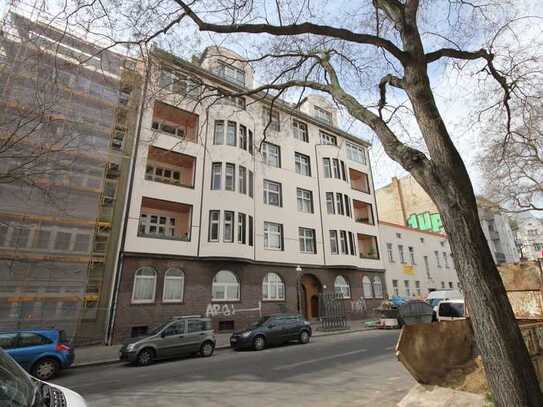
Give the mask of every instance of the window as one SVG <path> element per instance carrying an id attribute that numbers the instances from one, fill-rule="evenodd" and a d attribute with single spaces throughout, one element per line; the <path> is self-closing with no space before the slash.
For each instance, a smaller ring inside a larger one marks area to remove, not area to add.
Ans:
<path id="1" fill-rule="evenodd" d="M 279 132 L 280 130 L 280 116 L 279 111 L 275 110 L 271 111 L 272 110 L 266 107 L 263 110 L 263 114 L 264 124 L 265 128 L 267 126 L 271 130 Z"/>
<path id="2" fill-rule="evenodd" d="M 9 349 L 15 348 L 17 345 L 17 334 L 15 333 L 7 333 L 5 334 L 0 334 L 0 347 L 6 350 Z"/>
<path id="3" fill-rule="evenodd" d="M 264 196 L 264 203 L 269 205 L 281 207 L 282 205 L 282 191 L 281 184 L 279 183 L 267 180 L 264 180 L 263 188 Z"/>
<path id="4" fill-rule="evenodd" d="M 337 145 L 337 140 L 336 136 L 320 131 L 320 142 L 321 144 L 332 145 Z"/>
<path id="5" fill-rule="evenodd" d="M 75 243 L 74 241 L 73 251 L 78 252 L 86 252 L 89 250 L 90 236 L 87 234 L 76 234 Z"/>
<path id="6" fill-rule="evenodd" d="M 194 78 L 190 78 L 183 74 L 164 67 L 162 67 L 160 72 L 159 85 L 162 90 L 167 90 L 184 96 L 197 97 L 201 94 L 201 87 L 199 82 Z"/>
<path id="7" fill-rule="evenodd" d="M 214 144 L 215 144 L 219 145 L 224 144 L 224 120 L 215 120 L 214 135 Z"/>
<path id="8" fill-rule="evenodd" d="M 213 162 L 212 165 L 211 189 L 214 190 L 220 190 L 222 186 L 221 187 L 222 177 L 222 163 L 218 162 Z"/>
<path id="9" fill-rule="evenodd" d="M 347 241 L 347 235 L 346 231 L 341 230 L 340 233 L 340 242 L 341 254 L 348 254 Z"/>
<path id="10" fill-rule="evenodd" d="M 329 214 L 335 214 L 334 195 L 332 192 L 326 192 L 326 196 L 327 212 Z"/>
<path id="11" fill-rule="evenodd" d="M 253 154 L 253 134 L 251 130 L 249 130 L 248 133 L 248 151 L 252 156 Z"/>
<path id="12" fill-rule="evenodd" d="M 453 283 L 454 282 L 449 282 L 449 288 L 452 289 L 454 288 Z"/>
<path id="13" fill-rule="evenodd" d="M 63 232 L 57 232 L 56 235 L 54 250 L 68 250 L 69 248 L 72 234 L 71 233 Z M 20 246 L 26 247 L 26 243 Z M 26 242 L 26 238 L 25 241 Z"/>
<path id="14" fill-rule="evenodd" d="M 350 254 L 352 255 L 356 255 L 356 249 L 354 239 L 354 235 L 353 233 L 349 231 L 348 233 L 349 235 L 349 242 Z"/>
<path id="15" fill-rule="evenodd" d="M 246 244 L 246 215 L 242 213 L 238 213 L 238 243 Z"/>
<path id="16" fill-rule="evenodd" d="M 346 174 L 345 165 L 344 161 L 340 160 L 341 178 L 342 179 L 345 181 L 347 181 Z"/>
<path id="17" fill-rule="evenodd" d="M 414 248 L 412 247 L 408 247 L 408 249 L 410 257 L 410 261 L 412 265 L 414 265 L 416 264 L 415 259 Z"/>
<path id="18" fill-rule="evenodd" d="M 226 143 L 227 145 L 236 146 L 237 134 L 237 126 L 236 122 L 230 121 L 227 122 Z"/>
<path id="19" fill-rule="evenodd" d="M 403 245 L 398 245 L 398 248 L 400 261 L 402 264 L 406 263 L 404 253 L 404 249 Z"/>
<path id="20" fill-rule="evenodd" d="M 312 191 L 306 190 L 301 188 L 297 188 L 297 207 L 299 212 L 312 213 L 313 213 L 313 206 Z"/>
<path id="21" fill-rule="evenodd" d="M 425 269 L 428 274 L 430 272 L 429 261 L 428 256 L 424 256 Z"/>
<path id="22" fill-rule="evenodd" d="M 248 185 L 248 193 L 251 198 L 253 197 L 254 193 L 254 176 L 253 172 L 249 170 Z"/>
<path id="23" fill-rule="evenodd" d="M 315 116 L 317 119 L 327 124 L 332 125 L 332 113 L 318 106 L 314 106 Z"/>
<path id="24" fill-rule="evenodd" d="M 449 266 L 448 257 L 446 252 L 444 252 L 442 253 L 444 262 L 445 268 L 449 268 Z"/>
<path id="25" fill-rule="evenodd" d="M 392 280 L 393 295 L 395 296 L 399 296 L 399 293 L 398 280 Z"/>
<path id="26" fill-rule="evenodd" d="M 299 140 L 304 142 L 308 142 L 308 137 L 307 124 L 294 119 L 293 122 L 293 129 L 294 137 Z"/>
<path id="27" fill-rule="evenodd" d="M 335 293 L 340 296 L 344 299 L 350 299 L 351 297 L 351 293 L 350 286 L 346 279 L 341 275 L 338 275 L 335 280 L 334 286 L 335 288 Z"/>
<path id="28" fill-rule="evenodd" d="M 245 126 L 241 125 L 240 124 L 239 133 L 239 147 L 244 150 L 247 150 L 247 129 Z"/>
<path id="29" fill-rule="evenodd" d="M 444 289 L 445 289 L 445 282 L 442 281 L 441 284 L 441 288 Z"/>
<path id="30" fill-rule="evenodd" d="M 420 281 L 415 281 L 415 285 L 416 293 L 417 297 L 421 297 Z"/>
<path id="31" fill-rule="evenodd" d="M 164 281 L 163 302 L 183 302 L 184 284 L 184 273 L 180 270 L 176 268 L 172 268 L 167 270 L 165 274 Z"/>
<path id="32" fill-rule="evenodd" d="M 340 179 L 341 174 L 340 173 L 340 167 L 339 160 L 335 158 L 333 158 L 332 161 L 332 173 L 334 178 Z"/>
<path id="33" fill-rule="evenodd" d="M 172 168 L 168 168 L 164 166 L 151 165 L 147 165 L 145 175 L 145 179 L 154 181 L 177 185 L 181 185 L 181 175 L 180 171 Z"/>
<path id="34" fill-rule="evenodd" d="M 341 193 L 336 193 L 336 202 L 337 214 L 340 215 L 344 215 L 343 197 Z"/>
<path id="35" fill-rule="evenodd" d="M 283 228 L 281 224 L 269 222 L 264 222 L 264 247 L 267 249 L 279 250 L 283 250 Z"/>
<path id="36" fill-rule="evenodd" d="M 366 159 L 365 148 L 362 147 L 349 142 L 346 142 L 347 154 L 347 156 L 350 160 L 358 162 L 362 164 L 366 165 Z"/>
<path id="37" fill-rule="evenodd" d="M 50 344 L 52 343 L 51 339 L 45 337 L 41 335 L 34 333 L 26 332 L 22 332 L 18 334 L 17 347 L 21 348 L 28 347 Z"/>
<path id="38" fill-rule="evenodd" d="M 440 257 L 439 258 L 439 253 L 438 251 L 434 251 L 434 253 L 438 269 L 439 268 L 441 268 Z"/>
<path id="39" fill-rule="evenodd" d="M 135 274 L 132 298 L 132 303 L 153 303 L 155 299 L 156 281 L 156 274 L 155 270 L 150 267 L 144 267 L 137 270 Z"/>
<path id="40" fill-rule="evenodd" d="M 344 194 L 344 195 L 345 213 L 346 216 L 350 217 L 352 216 L 351 209 L 350 200 L 348 196 L 349 195 Z"/>
<path id="41" fill-rule="evenodd" d="M 240 299 L 240 285 L 236 277 L 232 272 L 225 270 L 220 270 L 215 276 L 212 283 L 212 301 L 236 301 Z"/>
<path id="42" fill-rule="evenodd" d="M 267 273 L 264 278 L 262 284 L 262 296 L 263 300 L 270 301 L 280 301 L 285 300 L 285 286 L 283 281 L 279 275 L 275 273 Z"/>
<path id="43" fill-rule="evenodd" d="M 331 169 L 331 165 L 330 158 L 323 158 L 324 174 L 325 178 L 331 178 L 332 176 Z"/>
<path id="44" fill-rule="evenodd" d="M 229 64 L 223 62 L 219 62 L 218 66 L 214 70 L 216 74 L 229 81 L 237 84 L 245 87 L 245 72 L 241 69 Z"/>
<path id="45" fill-rule="evenodd" d="M 220 211 L 216 210 L 212 210 L 210 211 L 209 222 L 209 241 L 213 241 L 215 242 L 219 241 L 220 225 Z"/>
<path id="46" fill-rule="evenodd" d="M 362 280 L 362 282 L 363 294 L 364 298 L 373 298 L 373 293 L 371 281 L 368 276 L 364 276 Z"/>
<path id="47" fill-rule="evenodd" d="M 264 163 L 271 166 L 279 168 L 281 167 L 280 152 L 280 146 L 275 145 L 264 141 L 262 150 L 263 158 Z"/>
<path id="48" fill-rule="evenodd" d="M 315 234 L 315 230 L 309 228 L 299 227 L 299 240 L 300 252 L 305 253 L 316 253 Z"/>
<path id="49" fill-rule="evenodd" d="M 248 244 L 249 246 L 253 246 L 253 218 L 252 216 L 248 216 Z"/>
<path id="50" fill-rule="evenodd" d="M 223 242 L 233 242 L 234 238 L 234 212 L 230 211 L 224 211 L 224 215 Z"/>
<path id="51" fill-rule="evenodd" d="M 175 233 L 176 219 L 172 217 L 168 217 L 164 216 L 142 213 L 140 216 L 139 231 L 141 235 L 169 237 L 174 237 L 177 235 Z"/>
<path id="52" fill-rule="evenodd" d="M 231 191 L 235 191 L 235 164 L 230 163 L 226 163 L 225 168 L 225 190 Z"/>
<path id="53" fill-rule="evenodd" d="M 390 263 L 394 263 L 393 252 L 393 247 L 391 243 L 388 243 L 386 244 L 387 248 L 388 258 Z"/>
<path id="54" fill-rule="evenodd" d="M 295 167 L 296 173 L 307 176 L 311 176 L 310 159 L 310 157 L 306 155 L 296 152 L 295 153 Z"/>
<path id="55" fill-rule="evenodd" d="M 373 286 L 374 290 L 375 298 L 383 298 L 383 290 L 382 283 L 380 278 L 376 276 L 375 278 L 374 276 Z"/>
<path id="56" fill-rule="evenodd" d="M 337 231 L 335 230 L 331 230 L 329 231 L 330 237 L 330 243 L 331 253 L 334 254 L 339 254 L 338 242 L 338 238 Z"/>
<path id="57" fill-rule="evenodd" d="M 239 192 L 243 194 L 247 194 L 247 169 L 243 166 L 239 165 Z"/>
<path id="58" fill-rule="evenodd" d="M 410 297 L 411 296 L 410 285 L 410 281 L 408 280 L 404 280 L 404 285 L 406 296 L 406 297 Z"/>

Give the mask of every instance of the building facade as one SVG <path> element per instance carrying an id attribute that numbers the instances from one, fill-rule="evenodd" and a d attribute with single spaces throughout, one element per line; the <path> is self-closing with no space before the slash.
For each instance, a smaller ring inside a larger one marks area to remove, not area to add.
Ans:
<path id="1" fill-rule="evenodd" d="M 132 143 L 131 123 L 135 121 L 129 107 L 140 103 L 133 99 L 133 69 L 127 69 L 125 57 L 112 52 L 98 52 L 99 48 L 52 26 L 10 12 L 2 22 L 0 84 L 0 135 L 2 147 L 0 154 L 0 328 L 7 329 L 38 327 L 55 327 L 65 330 L 68 337 L 79 343 L 103 343 L 111 293 L 110 283 L 116 263 L 118 234 L 121 224 Z"/>
<path id="2" fill-rule="evenodd" d="M 407 226 L 379 221 L 380 246 L 382 250 L 382 256 L 386 271 L 387 294 L 409 298 L 425 299 L 429 292 L 444 289 L 461 289 L 446 234 L 414 229 Z"/>
<path id="3" fill-rule="evenodd" d="M 262 314 L 285 311 L 300 312 L 312 320 L 319 316 L 318 293 L 335 292 L 342 294 L 349 318 L 362 318 L 379 303 L 386 288 L 378 238 L 377 218 L 371 169 L 367 152 L 368 143 L 338 129 L 335 109 L 326 99 L 312 94 L 297 108 L 285 102 L 261 95 L 239 96 L 253 87 L 253 70 L 239 56 L 226 49 L 211 47 L 191 63 L 156 49 L 148 66 L 147 107 L 143 109 L 120 268 L 116 277 L 117 290 L 111 332 L 113 342 L 144 332 L 172 315 L 200 314 L 211 317 L 215 328 L 221 331 L 242 327 Z"/>
<path id="4" fill-rule="evenodd" d="M 516 222 L 517 226 L 515 231 L 520 252 L 522 257 L 528 260 L 540 260 L 543 256 L 543 222 L 530 214 L 527 214 L 523 216 L 517 216 Z"/>
<path id="5" fill-rule="evenodd" d="M 416 229 L 440 233 L 444 231 L 439 211 L 430 197 L 411 175 L 400 178 L 393 177 L 391 184 L 378 189 L 376 193 L 376 197 L 380 221 L 403 225 Z M 519 256 L 512 230 L 509 224 L 509 219 L 490 201 L 482 197 L 477 197 L 478 211 L 482 229 L 488 242 L 494 260 L 497 264 L 519 262 Z"/>

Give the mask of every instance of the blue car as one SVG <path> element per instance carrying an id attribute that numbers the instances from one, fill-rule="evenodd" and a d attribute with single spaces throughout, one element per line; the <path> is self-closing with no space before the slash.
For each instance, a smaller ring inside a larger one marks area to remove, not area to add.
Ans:
<path id="1" fill-rule="evenodd" d="M 73 348 L 68 342 L 65 337 L 64 331 L 53 329 L 37 329 L 33 330 L 21 330 L 6 332 L 0 332 L 0 346 L 25 369 L 30 372 L 33 376 L 41 380 L 48 380 L 54 377 L 60 369 L 69 367 L 73 362 L 75 357 Z"/>

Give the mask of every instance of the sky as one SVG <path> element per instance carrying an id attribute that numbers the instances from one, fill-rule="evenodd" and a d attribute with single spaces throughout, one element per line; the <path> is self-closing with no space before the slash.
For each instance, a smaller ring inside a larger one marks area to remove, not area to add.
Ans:
<path id="1" fill-rule="evenodd" d="M 480 108 L 480 96 L 478 67 L 477 63 L 473 63 L 473 69 L 466 69 L 459 73 L 446 65 L 438 65 L 429 71 L 436 101 L 454 142 L 465 162 L 477 193 L 483 192 L 484 184 L 478 168 L 478 163 L 482 138 L 479 125 L 473 117 L 473 112 Z M 388 184 L 392 176 L 403 176 L 407 173 L 385 154 L 376 136 L 364 125 L 345 118 L 342 127 L 351 133 L 371 141 L 373 145 L 371 152 L 373 174 L 376 187 Z M 244 37 L 214 37 L 207 34 L 196 34 L 189 29 L 178 35 L 189 44 L 188 52 L 199 53 L 207 45 L 221 41 L 238 52 L 248 45 Z M 356 12 L 354 7 L 362 2 L 339 0 L 328 3 L 323 9 L 314 11 L 330 24 L 343 24 L 341 12 Z M 515 27 L 515 45 L 528 42 L 540 33 L 540 22 L 536 20 L 520 21 Z M 456 41 L 463 41 L 462 46 L 467 49 L 479 48 L 481 39 L 476 27 L 468 28 L 462 27 L 466 35 L 455 37 L 453 33 L 445 32 L 446 28 L 425 26 L 425 29 L 454 36 Z M 514 3 L 525 14 L 536 14 L 541 12 L 535 10 L 536 0 L 519 0 Z M 418 135 L 418 129 L 412 119 L 402 123 L 407 134 Z M 0 15 L 4 14 L 9 3 L 9 0 L 0 0 Z M 512 35 L 505 33 L 499 37 L 498 42 L 506 43 L 512 39 Z M 393 102 L 403 102 L 405 98 L 404 94 L 397 97 L 393 95 L 388 98 Z M 16 3 L 32 4 L 34 0 L 23 0 Z M 54 2 L 59 0 L 47 1 L 48 7 L 52 7 Z M 189 56 L 186 49 L 181 52 L 185 57 Z M 257 71 L 257 79 L 262 77 Z"/>

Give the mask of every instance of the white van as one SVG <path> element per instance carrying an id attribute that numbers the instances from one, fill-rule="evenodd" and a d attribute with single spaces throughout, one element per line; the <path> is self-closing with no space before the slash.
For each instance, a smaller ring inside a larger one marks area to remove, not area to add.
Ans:
<path id="1" fill-rule="evenodd" d="M 437 321 L 449 321 L 461 319 L 466 319 L 465 314 L 465 304 L 463 299 L 454 299 L 452 300 L 445 300 L 440 302 L 438 306 L 437 315 Z"/>
<path id="2" fill-rule="evenodd" d="M 0 348 L 0 406 L 11 406 L 32 407 L 37 406 L 60 407 L 87 407 L 87 404 L 81 396 L 75 392 L 66 388 L 41 381 L 32 377 L 16 362 L 5 351 Z"/>
<path id="3" fill-rule="evenodd" d="M 437 315 L 439 303 L 446 300 L 463 299 L 463 295 L 459 290 L 453 289 L 447 290 L 439 290 L 430 292 L 427 297 L 425 301 L 433 307 L 433 321 L 437 320 Z"/>

